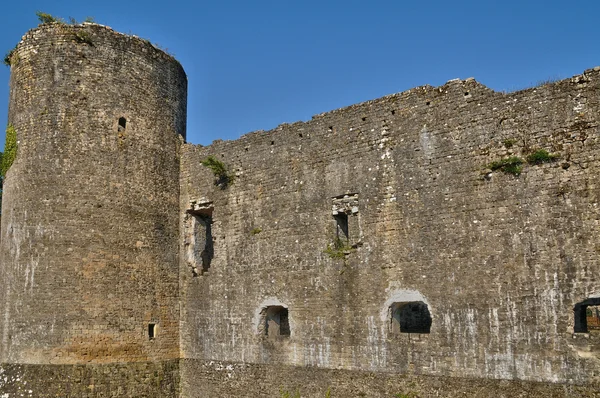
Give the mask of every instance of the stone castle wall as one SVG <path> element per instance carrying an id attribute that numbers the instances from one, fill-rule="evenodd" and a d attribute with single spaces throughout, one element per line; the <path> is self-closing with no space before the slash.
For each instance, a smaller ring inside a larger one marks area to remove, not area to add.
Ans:
<path id="1" fill-rule="evenodd" d="M 494 92 L 472 79 L 451 81 L 438 88 L 426 86 L 316 116 L 307 123 L 284 124 L 273 130 L 251 133 L 231 142 L 218 141 L 207 147 L 185 144 L 186 77 L 179 63 L 140 38 L 122 35 L 100 25 L 46 24 L 28 33 L 13 55 L 9 117 L 19 140 L 18 156 L 5 178 L 0 249 L 0 394 L 9 396 L 134 397 L 279 396 L 297 389 L 305 396 L 381 397 L 402 394 L 425 396 L 597 396 L 600 389 L 600 331 L 581 331 L 581 308 L 600 302 L 598 274 L 600 67 L 563 81 L 508 94 Z M 542 149 L 556 158 L 541 164 L 514 163 Z M 513 174 L 501 171 L 501 164 L 512 157 Z M 211 158 L 217 177 L 205 163 Z"/>
<path id="2" fill-rule="evenodd" d="M 184 145 L 181 178 L 182 236 L 181 263 L 183 375 L 183 396 L 201 396 L 209 390 L 210 380 L 222 380 L 221 389 L 260 389 L 231 369 L 255 369 L 266 391 L 276 393 L 281 385 L 302 385 L 287 369 L 334 369 L 357 381 L 367 396 L 377 396 L 367 373 L 482 379 L 500 379 L 593 385 L 600 380 L 600 342 L 598 334 L 573 334 L 575 304 L 600 294 L 598 281 L 599 157 L 600 71 L 596 69 L 563 81 L 510 94 L 493 92 L 472 79 L 451 81 L 440 87 L 422 87 L 314 117 L 310 122 L 281 125 L 272 131 L 252 133 L 230 142 L 216 142 L 207 147 Z M 394 309 L 407 303 L 426 304 L 431 321 L 429 333 L 399 333 L 395 328 Z M 488 169 L 490 163 L 514 156 L 526 157 L 542 148 L 560 158 L 538 165 L 525 164 L 519 176 Z M 200 163 L 211 155 L 225 163 L 236 176 L 232 184 L 215 185 L 211 171 Z M 268 336 L 266 312 L 277 308 L 286 310 L 290 336 Z M 334 251 L 340 214 L 344 212 L 348 230 L 347 247 Z M 334 390 L 346 384 L 343 377 L 320 382 L 320 397 L 329 384 Z M 475 389 L 493 397 L 500 389 Z M 209 252 L 209 267 L 199 268 Z"/>
<path id="3" fill-rule="evenodd" d="M 155 368 L 162 372 L 162 362 L 179 358 L 178 235 L 179 148 L 185 132 L 187 79 L 179 63 L 144 40 L 120 34 L 100 25 L 87 24 L 74 26 L 55 23 L 44 25 L 27 33 L 12 57 L 9 121 L 15 128 L 19 144 L 16 160 L 5 177 L 1 245 L 2 279 L 0 337 L 0 359 L 7 369 L 23 369 L 35 397 L 47 393 L 39 382 L 38 371 L 56 373 L 56 379 L 77 379 L 81 374 L 96 373 L 96 385 L 111 384 L 110 365 L 114 364 L 116 373 L 121 374 L 125 363 L 149 363 L 145 366 L 132 365 L 124 379 L 131 379 L 127 389 L 145 391 L 143 373 L 135 377 L 136 371 L 153 373 Z M 102 371 L 80 369 L 92 364 L 103 364 Z M 108 380 L 97 380 L 104 373 Z"/>

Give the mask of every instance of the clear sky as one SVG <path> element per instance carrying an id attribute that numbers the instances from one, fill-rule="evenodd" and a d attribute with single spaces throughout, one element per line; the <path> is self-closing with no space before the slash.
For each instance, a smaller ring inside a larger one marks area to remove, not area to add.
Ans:
<path id="1" fill-rule="evenodd" d="M 89 1 L 56 0 L 52 1 L 27 0 L 5 2 L 2 6 L 3 16 L 0 49 L 10 50 L 27 30 L 37 25 L 36 10 L 61 17 L 82 20 L 88 15 L 116 30 L 141 36 L 167 49 L 181 62 L 188 75 L 188 141 L 208 145 L 215 139 L 235 139 L 250 131 L 273 128 L 282 123 L 310 119 L 312 115 L 427 84 L 440 85 L 451 79 L 473 77 L 490 88 L 510 91 L 534 85 L 541 80 L 570 77 L 600 64 L 600 1 L 534 0 L 412 0 L 325 0 L 269 1 L 229 0 L 197 1 L 111 0 Z M 0 67 L 0 120 L 7 121 L 9 67 Z"/>

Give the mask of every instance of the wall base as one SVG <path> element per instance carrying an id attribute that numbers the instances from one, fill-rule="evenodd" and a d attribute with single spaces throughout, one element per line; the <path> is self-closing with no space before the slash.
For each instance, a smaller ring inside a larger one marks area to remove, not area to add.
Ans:
<path id="1" fill-rule="evenodd" d="M 181 360 L 182 397 L 189 398 L 214 397 L 258 397 L 281 398 L 288 391 L 292 397 L 297 390 L 301 393 L 302 398 L 325 398 L 329 388 L 331 398 L 370 397 L 384 398 L 407 397 L 413 398 L 442 397 L 514 398 L 519 397 L 600 397 L 600 385 L 572 385 L 504 380 L 422 376 L 302 367 L 296 367 L 218 362 L 214 361 L 208 362 L 192 360 Z"/>
<path id="2" fill-rule="evenodd" d="M 173 361 L 83 365 L 43 365 L 21 364 L 0 364 L 0 397 L 4 398 L 21 397 L 71 397 L 75 398 L 108 397 L 141 397 L 162 398 L 179 397 L 179 363 L 177 359 Z"/>

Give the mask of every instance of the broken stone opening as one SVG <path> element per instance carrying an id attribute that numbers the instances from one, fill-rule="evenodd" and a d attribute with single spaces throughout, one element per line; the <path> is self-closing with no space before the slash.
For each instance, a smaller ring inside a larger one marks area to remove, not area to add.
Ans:
<path id="1" fill-rule="evenodd" d="M 148 334 L 149 340 L 151 340 L 155 339 L 157 330 L 157 325 L 154 323 L 149 323 L 148 326 Z"/>
<path id="2" fill-rule="evenodd" d="M 358 193 L 351 193 L 338 196 L 332 198 L 332 215 L 335 223 L 334 230 L 335 246 L 354 246 L 360 244 L 359 221 L 358 214 L 359 210 L 358 203 Z"/>
<path id="3" fill-rule="evenodd" d="M 118 121 L 118 132 L 121 132 L 125 130 L 126 128 L 126 118 L 122 117 L 120 117 Z"/>
<path id="4" fill-rule="evenodd" d="M 290 336 L 290 329 L 288 315 L 288 309 L 282 306 L 268 306 L 260 312 L 263 318 L 264 335 L 270 338 L 285 337 Z"/>
<path id="5" fill-rule="evenodd" d="M 600 330 L 600 297 L 595 298 L 590 298 L 576 304 L 574 308 L 574 333 L 587 333 L 591 330 Z"/>
<path id="6" fill-rule="evenodd" d="M 213 208 L 212 202 L 204 201 L 200 202 L 193 202 L 191 208 L 187 212 L 189 215 L 186 221 L 186 259 L 188 264 L 192 269 L 192 275 L 195 276 L 201 275 L 209 271 L 214 254 L 213 235 L 212 228 L 213 220 L 212 216 Z"/>
<path id="7" fill-rule="evenodd" d="M 432 320 L 427 304 L 421 301 L 416 301 L 414 302 L 399 302 L 393 303 L 390 307 L 390 328 L 392 333 L 419 333 L 424 334 L 430 333 L 430 331 Z"/>

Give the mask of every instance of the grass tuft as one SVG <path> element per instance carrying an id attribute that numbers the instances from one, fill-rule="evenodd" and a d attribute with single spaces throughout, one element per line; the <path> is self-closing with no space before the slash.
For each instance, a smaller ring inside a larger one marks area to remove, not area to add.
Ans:
<path id="1" fill-rule="evenodd" d="M 540 149 L 527 156 L 527 163 L 534 165 L 538 165 L 555 161 L 560 157 L 555 154 L 550 153 L 544 149 Z"/>
<path id="2" fill-rule="evenodd" d="M 499 170 L 507 174 L 511 174 L 515 176 L 519 176 L 522 171 L 524 161 L 520 158 L 515 156 L 510 156 L 512 157 L 505 158 L 498 161 L 494 161 L 487 166 L 489 168 L 493 171 Z"/>

